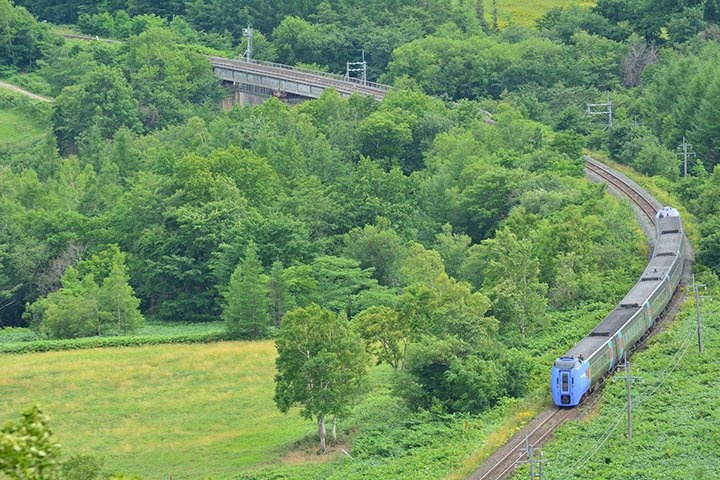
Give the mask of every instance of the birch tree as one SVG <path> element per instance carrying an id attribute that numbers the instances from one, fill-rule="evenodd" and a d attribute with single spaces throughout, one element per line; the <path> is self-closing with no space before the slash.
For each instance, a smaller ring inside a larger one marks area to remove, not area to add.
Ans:
<path id="1" fill-rule="evenodd" d="M 297 308 L 288 312 L 283 318 L 276 342 L 278 356 L 276 360 L 275 391 L 274 399 L 279 410 L 285 414 L 292 407 L 300 407 L 300 414 L 307 419 L 316 419 L 321 453 L 326 453 L 325 421 L 328 415 L 343 415 L 360 393 L 366 375 L 367 355 L 358 336 L 351 328 L 344 315 L 337 315 L 314 304 L 305 308 Z"/>

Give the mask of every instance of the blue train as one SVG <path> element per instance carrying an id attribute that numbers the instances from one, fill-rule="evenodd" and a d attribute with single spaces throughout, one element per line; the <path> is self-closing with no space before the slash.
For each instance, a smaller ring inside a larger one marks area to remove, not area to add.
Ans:
<path id="1" fill-rule="evenodd" d="M 656 213 L 656 245 L 649 263 L 640 279 L 615 309 L 565 355 L 555 360 L 551 375 L 551 387 L 554 403 L 559 406 L 570 407 L 578 405 L 584 396 L 605 374 L 613 369 L 626 351 L 634 346 L 654 323 L 666 307 L 681 279 L 686 253 L 681 217 L 676 208 L 664 207 Z"/>

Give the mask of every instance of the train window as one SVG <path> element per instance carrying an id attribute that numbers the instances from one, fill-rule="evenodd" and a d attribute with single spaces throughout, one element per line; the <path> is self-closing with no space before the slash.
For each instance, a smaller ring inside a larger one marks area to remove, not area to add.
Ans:
<path id="1" fill-rule="evenodd" d="M 562 389 L 563 391 L 567 391 L 568 389 L 568 374 L 567 372 L 563 372 L 562 375 Z"/>

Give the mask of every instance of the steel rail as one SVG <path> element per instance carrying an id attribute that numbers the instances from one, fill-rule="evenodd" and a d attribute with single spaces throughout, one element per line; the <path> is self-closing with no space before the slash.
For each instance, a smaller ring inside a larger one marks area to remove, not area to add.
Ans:
<path id="1" fill-rule="evenodd" d="M 600 177 L 619 190 L 635 203 L 655 226 L 655 215 L 658 209 L 651 199 L 647 198 L 646 193 L 630 183 L 611 168 L 593 159 L 586 157 L 586 168 Z"/>
<path id="2" fill-rule="evenodd" d="M 527 437 L 529 446 L 534 448 L 542 445 L 554 431 L 576 412 L 580 406 L 595 404 L 599 398 L 598 392 L 602 390 L 602 381 L 588 394 L 578 406 L 572 409 L 567 408 L 551 407 L 542 412 L 537 416 L 548 415 L 528 432 L 521 431 L 508 442 L 517 444 L 498 459 L 488 458 L 492 463 L 481 467 L 468 477 L 468 480 L 501 480 L 505 478 L 516 468 L 519 456 L 525 449 L 525 443 L 523 439 Z M 630 182 L 613 169 L 589 157 L 586 157 L 586 168 L 616 188 L 638 207 L 653 225 L 655 225 L 655 215 L 658 209 L 655 201 L 638 186 Z M 681 295 L 678 288 L 664 311 L 655 323 L 654 328 L 650 329 L 633 347 L 629 354 L 644 346 L 648 338 L 657 331 L 676 313 Z M 535 435 L 540 431 L 542 435 Z M 502 447 L 497 451 L 502 451 Z"/>
<path id="3" fill-rule="evenodd" d="M 526 436 L 528 445 L 533 448 L 542 445 L 543 441 L 560 425 L 566 421 L 574 412 L 569 409 L 563 409 L 556 407 L 550 407 L 551 414 L 546 418 L 530 432 Z M 526 441 L 521 441 L 506 454 L 481 476 L 477 477 L 472 477 L 472 480 L 479 480 L 500 479 L 515 469 L 518 459 L 525 450 L 526 445 Z M 541 433 L 537 438 L 534 436 L 540 432 Z M 497 473 L 501 468 L 502 470 Z"/>

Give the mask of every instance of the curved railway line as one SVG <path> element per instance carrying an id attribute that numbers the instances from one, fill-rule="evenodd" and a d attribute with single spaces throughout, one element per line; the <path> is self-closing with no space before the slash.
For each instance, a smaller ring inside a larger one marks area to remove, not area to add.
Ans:
<path id="1" fill-rule="evenodd" d="M 580 405 L 574 408 L 549 407 L 540 413 L 493 454 L 485 460 L 484 464 L 467 477 L 467 480 L 501 480 L 509 477 L 520 463 L 527 461 L 526 455 L 527 447 L 539 448 L 547 441 L 555 430 L 567 420 L 573 418 L 579 419 L 599 402 L 602 382 L 599 382 L 595 391 L 591 391 Z M 590 157 L 586 157 L 586 169 L 614 187 L 630 199 L 633 204 L 637 206 L 650 223 L 655 224 L 655 216 L 660 204 L 639 186 L 620 173 Z M 654 329 L 650 330 L 633 348 L 628 355 L 643 347 L 647 339 L 656 332 L 661 330 L 668 321 L 674 317 L 683 297 L 677 289 L 667 306 L 664 313 L 659 319 Z"/>
<path id="2" fill-rule="evenodd" d="M 509 477 L 519 463 L 525 460 L 524 455 L 528 446 L 535 448 L 541 447 L 551 436 L 557 428 L 569 419 L 583 417 L 583 412 L 593 408 L 600 399 L 598 393 L 601 388 L 597 388 L 589 393 L 583 402 L 575 408 L 550 407 L 541 412 L 485 461 L 483 465 L 468 476 L 467 480 L 500 480 Z M 384 85 L 358 82 L 337 75 L 306 71 L 292 67 L 264 62 L 235 60 L 209 56 L 213 66 L 236 68 L 257 73 L 279 75 L 283 78 L 303 81 L 324 87 L 332 87 L 343 93 L 359 93 L 381 99 L 390 88 Z M 588 172 L 600 178 L 629 199 L 647 219 L 650 224 L 655 225 L 655 215 L 662 205 L 628 178 L 598 161 L 586 156 L 586 168 Z M 667 306 L 664 315 L 659 319 L 655 328 L 647 333 L 635 346 L 633 350 L 641 348 L 652 334 L 662 329 L 665 323 L 674 316 L 683 296 L 677 290 Z M 66 38 L 85 40 L 97 40 L 113 43 L 117 41 L 84 36 L 65 34 Z"/>
<path id="3" fill-rule="evenodd" d="M 624 176 L 602 163 L 590 157 L 586 156 L 586 169 L 600 177 L 609 184 L 614 187 L 630 199 L 644 214 L 653 225 L 655 224 L 655 215 L 662 206 L 653 198 Z"/>

